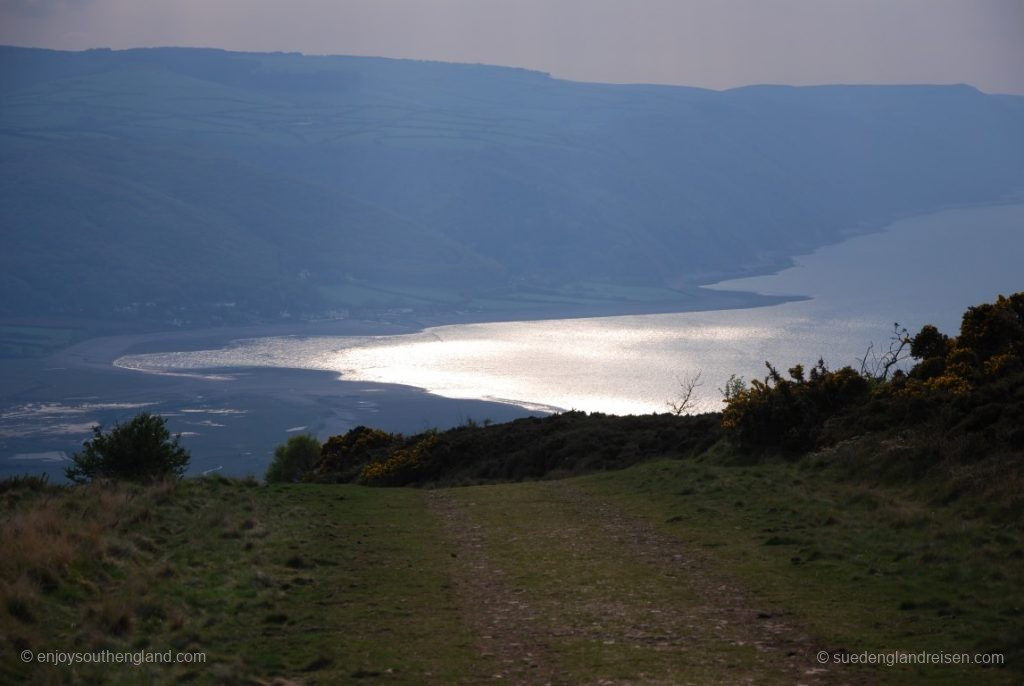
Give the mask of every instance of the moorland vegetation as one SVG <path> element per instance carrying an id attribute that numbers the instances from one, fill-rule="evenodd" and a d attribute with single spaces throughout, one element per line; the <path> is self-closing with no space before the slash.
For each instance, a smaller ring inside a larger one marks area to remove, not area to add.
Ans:
<path id="1" fill-rule="evenodd" d="M 945 335 L 929 324 L 913 335 L 896 325 L 891 347 L 870 365 L 866 354 L 860 368 L 829 369 L 821 359 L 808 370 L 797 363 L 784 376 L 769 362 L 764 379 L 730 379 L 723 391 L 723 412 L 679 417 L 670 414 L 623 417 L 571 412 L 495 425 L 469 424 L 445 431 L 434 430 L 407 436 L 361 426 L 328 439 L 302 478 L 314 482 L 347 482 L 378 486 L 439 485 L 546 478 L 624 467 L 646 459 L 669 455 L 681 457 L 703 453 L 721 439 L 750 462 L 773 458 L 793 460 L 810 453 L 861 454 L 848 468 L 865 479 L 885 475 L 910 481 L 943 471 L 960 488 L 1022 490 L 1020 454 L 1024 447 L 1024 293 L 1016 293 L 966 310 L 958 337 Z"/>

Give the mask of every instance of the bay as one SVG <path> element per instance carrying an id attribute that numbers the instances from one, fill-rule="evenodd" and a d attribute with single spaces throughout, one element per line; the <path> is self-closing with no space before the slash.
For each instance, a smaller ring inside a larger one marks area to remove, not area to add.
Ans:
<path id="1" fill-rule="evenodd" d="M 153 373 L 186 373 L 219 368 L 272 367 L 334 371 L 343 379 L 409 385 L 446 397 L 494 400 L 537 409 L 574 409 L 620 414 L 662 412 L 677 395 L 681 381 L 700 374 L 696 410 L 716 410 L 722 405 L 719 390 L 733 373 L 748 378 L 764 376 L 766 360 L 784 370 L 796 363 L 813 364 L 820 356 L 829 366 L 860 365 L 870 345 L 876 352 L 886 348 L 896 322 L 913 332 L 928 322 L 953 335 L 965 308 L 1024 288 L 1024 204 L 1007 204 L 947 210 L 897 221 L 879 232 L 860 236 L 795 259 L 793 266 L 774 275 L 722 282 L 711 288 L 811 297 L 807 300 L 768 307 L 738 310 L 449 325 L 403 335 L 344 337 L 270 337 L 237 341 L 221 349 L 122 356 L 114 363 L 119 367 Z"/>

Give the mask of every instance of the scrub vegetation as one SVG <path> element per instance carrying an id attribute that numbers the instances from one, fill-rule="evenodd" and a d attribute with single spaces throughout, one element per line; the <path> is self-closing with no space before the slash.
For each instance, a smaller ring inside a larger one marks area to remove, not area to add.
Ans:
<path id="1" fill-rule="evenodd" d="M 181 478 L 190 461 L 190 454 L 180 443 L 180 435 L 172 436 L 166 426 L 166 420 L 162 417 L 144 411 L 125 424 L 117 424 L 108 432 L 103 432 L 100 426 L 93 426 L 93 438 L 84 442 L 82 450 L 71 457 L 73 464 L 65 470 L 66 477 L 72 482 L 83 483 L 106 479 L 143 482 L 168 478 Z"/>
<path id="2" fill-rule="evenodd" d="M 305 473 L 312 468 L 319 457 L 321 449 L 321 444 L 315 437 L 307 435 L 297 435 L 292 437 L 285 443 L 280 445 L 276 448 L 270 465 L 267 470 L 265 478 L 268 483 L 290 483 L 302 480 Z"/>

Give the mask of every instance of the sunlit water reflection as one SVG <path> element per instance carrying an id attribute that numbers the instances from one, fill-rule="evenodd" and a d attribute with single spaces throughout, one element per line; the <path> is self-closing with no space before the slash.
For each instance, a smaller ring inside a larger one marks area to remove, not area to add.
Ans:
<path id="1" fill-rule="evenodd" d="M 885 348 L 895 320 L 914 330 L 929 321 L 952 333 L 966 307 L 1024 287 L 1020 266 L 1024 251 L 1024 204 L 947 211 L 894 223 L 885 233 L 862 236 L 796 260 L 796 266 L 777 275 L 722 283 L 717 288 L 813 296 L 812 300 L 758 309 L 443 326 L 408 335 L 373 337 L 281 337 L 244 340 L 219 350 L 138 355 L 119 358 L 117 365 L 142 371 L 168 372 L 239 367 L 282 367 L 336 371 L 343 379 L 406 384 L 449 397 L 498 400 L 538 408 L 580 409 L 620 414 L 664 411 L 679 391 L 679 381 L 700 372 L 702 383 L 697 392 L 698 409 L 719 409 L 720 389 L 731 374 L 762 377 L 767 359 L 783 370 L 798 362 L 811 364 L 822 356 L 830 366 L 859 365 L 869 344 Z"/>

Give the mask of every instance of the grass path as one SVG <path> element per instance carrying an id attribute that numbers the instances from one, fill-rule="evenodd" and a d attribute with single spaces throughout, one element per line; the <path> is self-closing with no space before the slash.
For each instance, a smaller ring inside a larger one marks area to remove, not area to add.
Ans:
<path id="1" fill-rule="evenodd" d="M 655 462 L 577 479 L 432 490 L 371 488 L 348 485 L 262 486 L 212 477 L 147 488 L 124 486 L 0 494 L 0 683 L 217 684 L 532 684 L 1019 684 L 1023 538 L 1018 530 L 901 500 L 794 465 L 735 468 L 707 460 Z M 814 654 L 821 651 L 986 651 L 1006 653 L 1006 669 L 957 666 L 840 668 L 818 665 Z M 44 666 L 18 660 L 21 651 L 203 651 L 205 664 Z"/>
<path id="2" fill-rule="evenodd" d="M 89 539 L 89 549 L 55 575 L 63 579 L 55 590 L 37 591 L 24 579 L 0 589 L 32 611 L 30 619 L 0 614 L 0 639 L 20 651 L 202 651 L 205 664 L 56 666 L 18 663 L 13 650 L 0 655 L 0 681 L 35 683 L 207 683 L 287 686 L 342 683 L 437 684 L 783 684 L 852 683 L 860 680 L 822 670 L 812 662 L 813 640 L 714 572 L 679 541 L 567 480 L 432 490 L 303 485 L 271 487 L 209 477 L 155 490 L 73 491 L 9 511 L 5 544 L 19 549 L 30 543 L 43 557 L 26 557 L 19 567 L 30 577 L 45 557 L 55 543 Z M 88 513 L 108 513 L 109 522 L 94 522 Z M 67 521 L 59 531 L 45 522 Z"/>
<path id="3" fill-rule="evenodd" d="M 497 658 L 500 670 L 494 676 L 510 683 L 618 684 L 850 683 L 853 677 L 824 670 L 814 662 L 815 642 L 768 610 L 758 607 L 734 585 L 716 576 L 682 544 L 562 481 L 435 491 L 427 494 L 457 549 L 452 567 L 463 615 L 476 636 L 480 653 Z"/>

